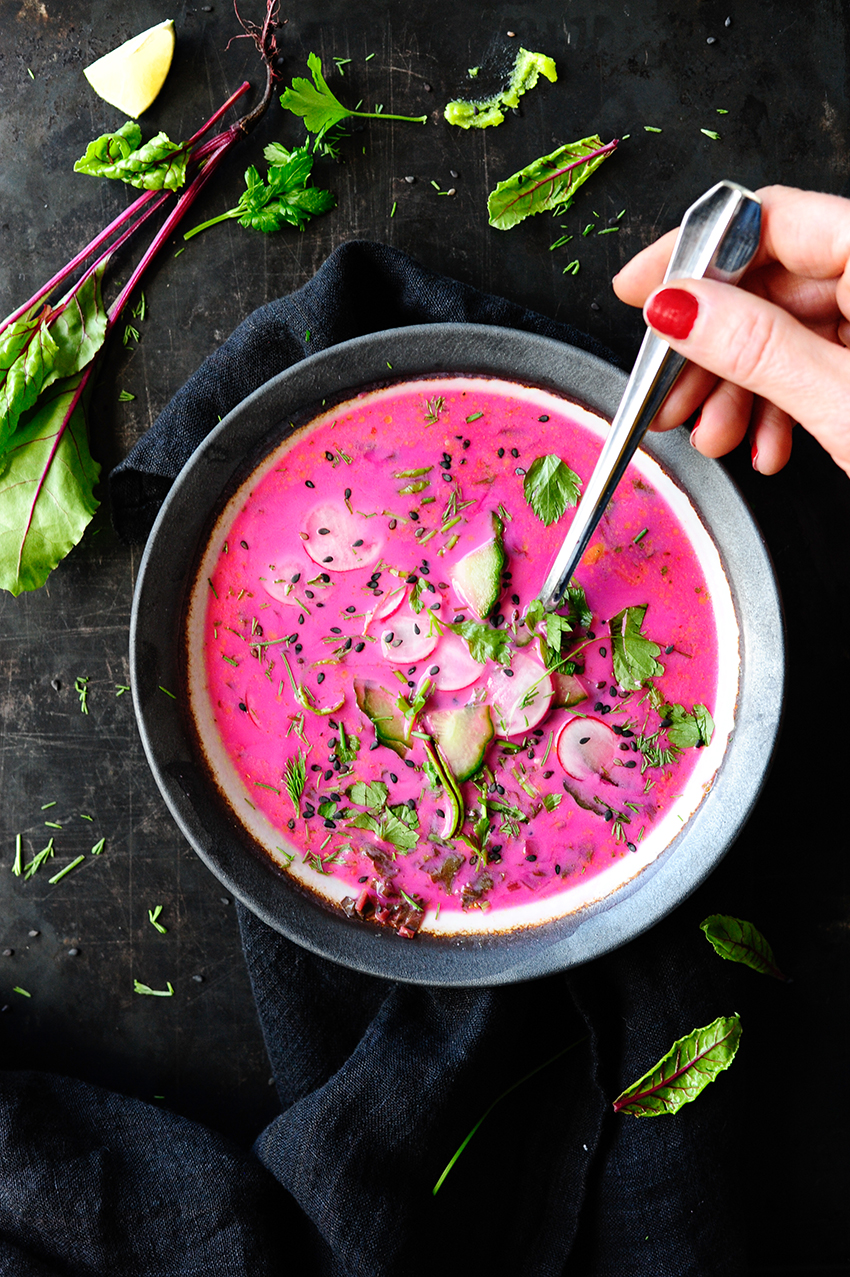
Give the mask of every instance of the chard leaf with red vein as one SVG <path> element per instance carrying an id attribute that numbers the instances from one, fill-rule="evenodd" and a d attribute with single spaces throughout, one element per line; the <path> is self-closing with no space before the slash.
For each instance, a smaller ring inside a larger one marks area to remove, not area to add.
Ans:
<path id="1" fill-rule="evenodd" d="M 782 981 L 788 980 L 776 964 L 772 948 L 759 930 L 750 922 L 725 915 L 711 915 L 699 925 L 717 953 L 723 958 L 745 964 L 760 973 L 768 974 Z"/>
<path id="2" fill-rule="evenodd" d="M 614 1110 L 640 1117 L 673 1114 L 685 1104 L 694 1101 L 706 1086 L 733 1062 L 743 1029 L 738 1014 L 728 1017 L 720 1017 L 707 1026 L 693 1030 L 689 1035 L 678 1040 L 656 1065 L 623 1092 L 613 1103 Z"/>
<path id="3" fill-rule="evenodd" d="M 41 396 L 38 407 L 21 420 L 0 473 L 0 586 L 16 596 L 24 591 L 39 588 L 53 569 L 79 541 L 99 505 L 92 492 L 100 469 L 90 456 L 83 400 L 87 371 L 55 383 Z"/>
<path id="4" fill-rule="evenodd" d="M 162 131 L 142 145 L 141 127 L 131 119 L 114 132 L 105 134 L 89 143 L 84 156 L 75 162 L 74 171 L 88 175 L 120 180 L 138 189 L 176 191 L 185 185 L 190 146 L 186 143 L 173 143 Z"/>
<path id="5" fill-rule="evenodd" d="M 571 199 L 574 193 L 617 147 L 618 139 L 604 145 L 597 134 L 561 147 L 549 155 L 541 157 L 497 185 L 488 198 L 489 224 L 498 229 L 508 230 L 529 216 L 542 212 L 554 210 Z"/>

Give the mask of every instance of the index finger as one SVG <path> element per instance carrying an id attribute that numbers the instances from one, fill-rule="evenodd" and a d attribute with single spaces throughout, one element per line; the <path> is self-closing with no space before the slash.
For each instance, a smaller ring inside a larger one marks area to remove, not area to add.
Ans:
<path id="1" fill-rule="evenodd" d="M 770 262 L 777 261 L 793 274 L 813 279 L 834 279 L 842 276 L 850 259 L 850 201 L 841 197 L 780 186 L 769 186 L 756 192 L 762 202 L 762 232 L 760 246 L 749 270 L 753 271 Z M 676 228 L 637 254 L 614 278 L 614 290 L 621 299 L 629 305 L 643 305 L 650 292 L 661 283 L 678 232 Z"/>

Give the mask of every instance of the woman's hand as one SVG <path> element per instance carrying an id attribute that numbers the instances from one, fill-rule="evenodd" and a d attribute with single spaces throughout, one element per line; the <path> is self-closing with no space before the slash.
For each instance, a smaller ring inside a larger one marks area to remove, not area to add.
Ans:
<path id="1" fill-rule="evenodd" d="M 690 441 L 705 455 L 716 457 L 731 451 L 748 433 L 755 470 L 769 475 L 781 469 L 790 457 L 793 423 L 802 424 L 850 475 L 850 271 L 850 200 L 775 185 L 758 192 L 763 204 L 761 245 L 752 265 L 737 288 L 710 280 L 687 280 L 659 288 L 677 233 L 672 231 L 634 257 L 613 280 L 614 291 L 626 303 L 643 307 L 647 324 L 696 366 L 687 367 L 662 408 L 654 428 L 664 430 L 682 423 L 702 405 L 701 412 Z"/>

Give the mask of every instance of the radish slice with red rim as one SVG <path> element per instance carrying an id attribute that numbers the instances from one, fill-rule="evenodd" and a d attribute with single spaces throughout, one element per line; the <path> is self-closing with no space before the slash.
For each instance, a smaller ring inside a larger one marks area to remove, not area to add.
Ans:
<path id="1" fill-rule="evenodd" d="M 372 622 L 388 618 L 398 611 L 407 598 L 409 592 L 406 586 L 401 586 L 388 594 L 370 611 L 366 615 L 362 631 L 365 635 Z"/>
<path id="2" fill-rule="evenodd" d="M 315 563 L 328 571 L 347 571 L 370 565 L 378 559 L 385 541 L 383 530 L 375 521 L 357 513 L 352 513 L 342 504 L 327 502 L 314 508 L 307 517 L 304 529 L 308 537 L 304 542 L 304 550 Z"/>
<path id="3" fill-rule="evenodd" d="M 515 652 L 511 667 L 499 668 L 492 673 L 489 682 L 489 702 L 493 708 L 494 720 L 498 734 L 508 737 L 526 732 L 541 722 L 549 711 L 553 695 L 553 685 L 550 677 L 540 661 L 526 654 Z"/>
<path id="4" fill-rule="evenodd" d="M 559 735 L 556 748 L 558 760 L 566 773 L 575 780 L 585 780 L 593 776 L 609 779 L 618 756 L 621 739 L 604 723 L 599 719 L 574 717 L 567 722 Z"/>
<path id="5" fill-rule="evenodd" d="M 312 571 L 312 564 L 306 559 L 300 560 L 293 558 L 275 565 L 273 578 L 261 581 L 265 591 L 273 598 L 279 602 L 300 608 L 304 606 L 295 595 L 302 594 L 308 576 Z"/>
<path id="6" fill-rule="evenodd" d="M 427 613 L 420 617 L 408 614 L 395 615 L 387 623 L 381 637 L 381 649 L 384 657 L 389 663 L 409 666 L 415 664 L 429 656 L 437 645 L 440 636 L 430 634 Z"/>

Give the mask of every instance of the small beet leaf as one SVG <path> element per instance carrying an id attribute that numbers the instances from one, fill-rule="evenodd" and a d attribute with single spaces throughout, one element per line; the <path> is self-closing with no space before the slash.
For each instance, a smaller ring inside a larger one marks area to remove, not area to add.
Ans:
<path id="1" fill-rule="evenodd" d="M 665 668 L 657 661 L 661 648 L 642 634 L 643 621 L 647 609 L 646 605 L 628 607 L 616 615 L 609 623 L 612 646 L 614 676 L 622 690 L 637 690 L 649 679 L 663 674 Z"/>
<path id="2" fill-rule="evenodd" d="M 188 153 L 186 143 L 172 143 L 165 133 L 160 132 L 147 143 L 141 144 L 141 129 L 135 121 L 129 121 L 115 132 L 105 134 L 90 143 L 83 157 L 74 163 L 74 172 L 120 180 L 134 187 L 142 189 L 176 191 L 185 184 Z"/>
<path id="3" fill-rule="evenodd" d="M 782 981 L 788 980 L 776 964 L 772 948 L 759 930 L 749 922 L 726 915 L 710 915 L 699 925 L 717 953 L 723 958 L 747 965 L 759 973 L 768 974 Z"/>
<path id="4" fill-rule="evenodd" d="M 540 158 L 498 184 L 488 199 L 489 224 L 499 229 L 507 230 L 531 215 L 556 209 L 571 199 L 575 191 L 617 147 L 617 140 L 603 146 L 599 135 L 594 135 L 561 147 L 549 155 Z"/>
<path id="5" fill-rule="evenodd" d="M 551 454 L 535 459 L 524 478 L 524 495 L 537 517 L 547 526 L 556 522 L 568 508 L 575 506 L 580 496 L 581 480 L 562 459 Z"/>
<path id="6" fill-rule="evenodd" d="M 694 1101 L 705 1087 L 732 1063 L 738 1047 L 742 1030 L 740 1019 L 737 1015 L 717 1018 L 712 1024 L 698 1029 L 678 1040 L 656 1065 L 623 1092 L 613 1103 L 614 1110 L 642 1117 L 676 1113 L 684 1104 Z"/>

